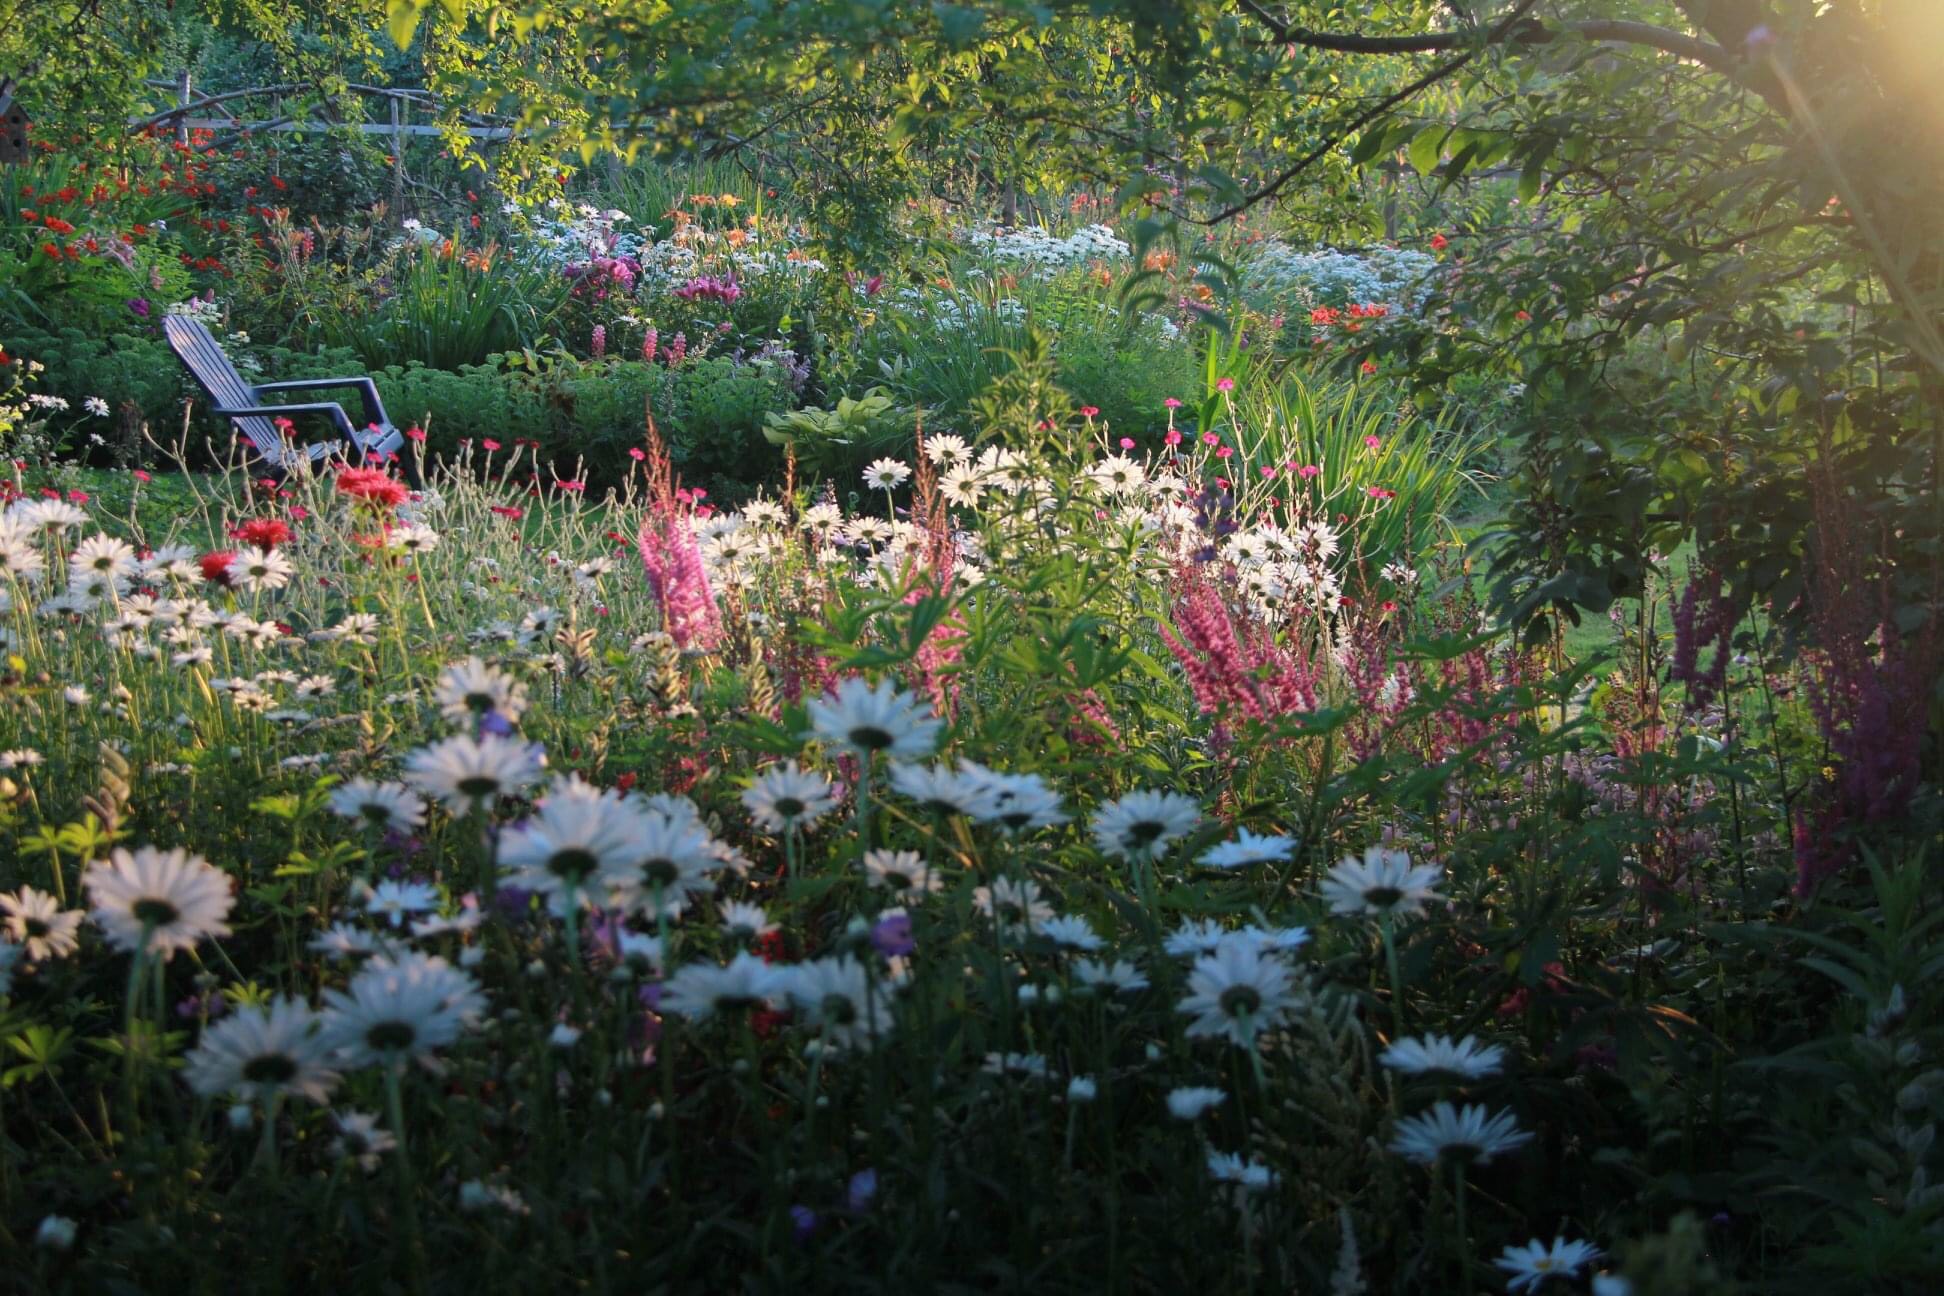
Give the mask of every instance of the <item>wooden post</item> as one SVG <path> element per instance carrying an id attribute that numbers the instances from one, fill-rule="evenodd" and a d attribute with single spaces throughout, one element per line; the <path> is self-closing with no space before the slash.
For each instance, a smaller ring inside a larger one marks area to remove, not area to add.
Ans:
<path id="1" fill-rule="evenodd" d="M 176 119 L 175 136 L 177 142 L 186 145 L 189 137 L 188 116 L 187 109 L 191 103 L 192 86 L 191 73 L 186 69 L 178 74 L 176 85 L 176 94 L 178 107 L 184 110 Z"/>
<path id="2" fill-rule="evenodd" d="M 388 98 L 390 117 L 392 148 L 391 215 L 394 222 L 402 220 L 403 216 L 405 174 L 403 166 L 402 139 L 403 113 L 400 96 L 390 94 Z"/>

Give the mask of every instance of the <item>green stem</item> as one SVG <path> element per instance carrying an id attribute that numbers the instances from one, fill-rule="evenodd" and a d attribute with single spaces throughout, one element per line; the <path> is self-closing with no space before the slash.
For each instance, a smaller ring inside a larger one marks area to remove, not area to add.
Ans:
<path id="1" fill-rule="evenodd" d="M 1390 989 L 1393 1041 L 1402 1038 L 1404 1033 L 1402 1008 L 1403 984 L 1401 979 L 1394 935 L 1394 921 L 1391 914 L 1385 913 L 1380 919 L 1380 931 L 1385 953 Z"/>

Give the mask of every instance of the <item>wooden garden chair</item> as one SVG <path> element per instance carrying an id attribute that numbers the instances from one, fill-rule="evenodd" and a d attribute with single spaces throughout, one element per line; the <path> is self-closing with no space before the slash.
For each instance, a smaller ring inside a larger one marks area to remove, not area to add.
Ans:
<path id="1" fill-rule="evenodd" d="M 213 413 L 228 418 L 279 478 L 304 459 L 315 465 L 335 455 L 376 464 L 401 453 L 405 438 L 389 421 L 373 381 L 368 375 L 251 384 L 245 380 L 206 326 L 190 316 L 173 314 L 164 317 L 163 328 L 169 345 L 211 399 Z M 284 405 L 268 403 L 271 393 L 356 388 L 362 399 L 365 427 L 355 427 L 340 403 L 321 401 Z M 275 420 L 293 420 L 302 415 L 328 415 L 338 434 L 338 439 L 307 444 L 284 436 Z"/>

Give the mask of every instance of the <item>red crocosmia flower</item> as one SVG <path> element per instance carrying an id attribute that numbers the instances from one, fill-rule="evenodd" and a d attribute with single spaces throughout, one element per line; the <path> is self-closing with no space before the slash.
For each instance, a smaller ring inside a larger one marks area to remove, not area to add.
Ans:
<path id="1" fill-rule="evenodd" d="M 1378 367 L 1373 360 L 1365 360 L 1360 367 L 1361 372 L 1367 375 L 1377 373 Z"/>
<path id="2" fill-rule="evenodd" d="M 199 567 L 205 580 L 227 587 L 231 584 L 231 568 L 236 556 L 232 551 L 217 551 L 204 554 L 199 560 Z"/>
<path id="3" fill-rule="evenodd" d="M 74 233 L 76 227 L 64 220 L 57 217 L 47 216 L 43 223 L 46 229 L 56 234 L 65 235 Z"/>
<path id="4" fill-rule="evenodd" d="M 259 518 L 248 521 L 231 533 L 235 538 L 266 551 L 274 549 L 279 545 L 290 541 L 293 534 L 290 527 L 281 520 L 272 518 Z"/>
<path id="5" fill-rule="evenodd" d="M 638 775 L 632 771 L 625 771 L 616 777 L 614 785 L 617 790 L 625 792 L 633 789 L 638 780 Z"/>
<path id="6" fill-rule="evenodd" d="M 1440 251 L 1447 247 L 1449 240 L 1440 232 L 1433 235 L 1430 241 L 1431 249 Z"/>
<path id="7" fill-rule="evenodd" d="M 1382 611 L 1389 613 L 1397 611 L 1399 605 L 1393 600 L 1385 600 L 1381 605 Z"/>
<path id="8" fill-rule="evenodd" d="M 394 508 L 408 500 L 409 493 L 405 485 L 378 469 L 351 467 L 344 467 L 337 472 L 337 488 L 339 492 L 375 508 Z"/>
<path id="9" fill-rule="evenodd" d="M 1521 322 L 1525 322 L 1530 321 L 1532 317 L 1530 313 L 1523 309 L 1519 309 L 1515 315 L 1515 319 Z"/>
<path id="10" fill-rule="evenodd" d="M 1087 405 L 1080 408 L 1079 413 L 1085 418 L 1090 419 L 1096 417 L 1099 413 L 1098 407 Z"/>

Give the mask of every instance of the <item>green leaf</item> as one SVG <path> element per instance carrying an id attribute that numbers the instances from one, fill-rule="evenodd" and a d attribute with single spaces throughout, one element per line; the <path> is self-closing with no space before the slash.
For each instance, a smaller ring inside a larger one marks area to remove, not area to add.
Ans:
<path id="1" fill-rule="evenodd" d="M 388 0 L 387 23 L 389 34 L 396 48 L 403 50 L 410 46 L 418 27 L 423 0 Z"/>
<path id="2" fill-rule="evenodd" d="M 1407 155 L 1411 165 L 1422 175 L 1429 175 L 1438 165 L 1447 131 L 1441 124 L 1420 130 L 1410 144 Z"/>

